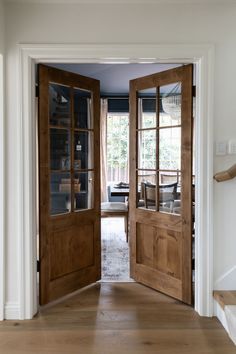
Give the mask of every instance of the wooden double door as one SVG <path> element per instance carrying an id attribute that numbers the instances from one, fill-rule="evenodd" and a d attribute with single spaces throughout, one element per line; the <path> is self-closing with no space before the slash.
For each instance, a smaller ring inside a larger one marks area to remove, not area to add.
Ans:
<path id="1" fill-rule="evenodd" d="M 191 201 L 192 177 L 192 64 L 178 68 L 130 81 L 130 195 L 129 199 L 131 275 L 135 280 L 190 304 L 192 300 L 191 267 L 192 202 Z M 39 180 L 40 304 L 45 304 L 60 297 L 99 280 L 101 276 L 100 194 L 100 100 L 99 81 L 39 64 Z M 173 183 L 162 183 L 164 175 Z M 175 190 L 167 189 L 168 185 L 175 185 Z M 148 196 L 148 189 L 152 190 L 152 198 Z M 175 174 L 178 178 L 175 184 Z"/>

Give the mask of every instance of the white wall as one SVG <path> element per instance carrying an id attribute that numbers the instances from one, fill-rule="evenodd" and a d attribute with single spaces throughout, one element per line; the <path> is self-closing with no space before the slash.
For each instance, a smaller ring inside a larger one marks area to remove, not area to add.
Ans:
<path id="1" fill-rule="evenodd" d="M 236 59 L 236 5 L 230 5 L 154 5 L 88 5 L 38 4 L 33 5 L 25 4 L 8 4 L 6 10 L 7 78 L 7 147 L 8 151 L 7 164 L 7 256 L 7 300 L 10 304 L 19 302 L 18 293 L 19 285 L 17 280 L 18 214 L 18 192 L 15 186 L 19 165 L 18 153 L 19 149 L 17 106 L 17 96 L 16 85 L 18 53 L 17 43 L 94 43 L 169 43 L 173 44 L 184 43 L 213 43 L 215 47 L 214 134 L 216 140 L 225 140 L 236 137 L 236 101 L 235 97 Z M 236 194 L 236 180 L 214 185 L 214 279 L 217 286 L 217 281 L 236 264 L 235 252 L 236 248 L 236 210 L 235 206 Z M 228 166 L 235 161 L 235 157 L 228 157 L 214 158 L 214 167 L 216 172 Z M 236 281 L 235 272 L 230 275 L 234 282 L 231 287 L 236 289 Z M 222 281 L 220 286 L 225 286 L 226 282 Z"/>

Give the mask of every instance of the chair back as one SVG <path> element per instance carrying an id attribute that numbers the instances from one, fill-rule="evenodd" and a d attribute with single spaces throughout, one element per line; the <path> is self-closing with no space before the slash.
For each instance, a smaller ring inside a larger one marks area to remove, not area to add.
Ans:
<path id="1" fill-rule="evenodd" d="M 166 203 L 174 202 L 176 198 L 177 192 L 177 182 L 174 183 L 165 185 L 160 185 L 159 188 L 159 204 L 163 206 Z M 142 183 L 144 184 L 144 195 L 145 207 L 147 208 L 151 206 L 156 206 L 156 185 L 146 183 Z"/>
<path id="2" fill-rule="evenodd" d="M 149 183 L 144 183 L 144 195 L 145 207 L 148 208 L 150 206 L 155 206 L 156 204 L 156 185 L 148 184 Z"/>
<path id="3" fill-rule="evenodd" d="M 159 191 L 159 195 L 160 203 L 171 202 L 173 202 L 176 198 L 177 200 L 177 182 L 169 184 L 161 185 L 160 184 Z"/>
<path id="4" fill-rule="evenodd" d="M 180 174 L 178 170 L 177 173 L 171 173 L 167 174 L 166 172 L 166 174 L 162 173 L 160 175 L 160 183 L 163 184 L 168 184 L 175 183 L 179 184 L 180 182 Z"/>

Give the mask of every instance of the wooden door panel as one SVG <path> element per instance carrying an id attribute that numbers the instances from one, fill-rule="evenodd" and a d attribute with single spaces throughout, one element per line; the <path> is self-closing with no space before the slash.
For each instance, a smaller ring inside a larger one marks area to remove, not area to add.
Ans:
<path id="1" fill-rule="evenodd" d="M 156 232 L 154 246 L 154 268 L 163 273 L 180 280 L 181 273 L 180 275 L 181 263 L 181 237 L 180 233 L 177 233 L 173 231 L 164 229 L 156 228 Z"/>
<path id="2" fill-rule="evenodd" d="M 99 82 L 96 80 L 43 65 L 39 65 L 39 177 L 40 261 L 40 304 L 45 304 L 100 279 L 101 269 L 100 211 L 100 164 L 99 149 L 94 148 L 100 145 L 100 101 Z"/>
<path id="3" fill-rule="evenodd" d="M 175 298 L 181 300 L 182 300 L 182 293 L 181 280 L 177 279 L 158 271 L 158 270 L 151 268 L 141 264 L 137 264 L 135 268 L 135 273 L 134 271 L 133 276 L 136 281 L 148 286 Z"/>
<path id="4" fill-rule="evenodd" d="M 50 257 L 51 269 L 51 280 L 55 280 L 57 278 L 65 275 L 93 265 L 94 263 L 94 229 L 93 224 L 89 224 L 81 227 L 75 226 L 69 227 L 71 228 L 62 229 L 58 232 L 54 232 L 49 236 L 50 240 L 50 251 L 51 259 Z M 60 262 L 57 262 L 59 258 Z"/>
<path id="5" fill-rule="evenodd" d="M 137 246 L 136 250 L 137 254 L 137 262 L 138 264 L 142 264 L 148 267 L 153 267 L 154 265 L 154 254 L 155 232 L 155 227 L 146 224 L 138 223 L 137 222 L 136 231 L 136 242 Z"/>
<path id="6" fill-rule="evenodd" d="M 131 275 L 135 280 L 167 294 L 189 304 L 192 303 L 192 200 L 192 88 L 193 65 L 188 65 L 177 68 L 130 81 L 130 196 L 129 201 L 130 219 Z M 180 108 L 173 117 L 168 111 L 167 100 L 166 101 L 165 112 L 163 97 L 174 96 L 175 100 L 180 102 Z M 161 184 L 162 176 L 169 175 L 177 179 L 177 182 L 169 185 Z M 154 102 L 148 111 L 144 103 L 147 98 Z M 146 112 L 153 114 L 146 116 Z"/>
<path id="7" fill-rule="evenodd" d="M 137 263 L 153 268 L 164 274 L 166 274 L 178 279 L 180 279 L 181 259 L 181 234 L 177 232 L 170 230 L 163 229 L 145 224 L 137 223 L 136 240 Z"/>
<path id="8" fill-rule="evenodd" d="M 64 276 L 58 278 L 53 281 L 51 281 L 49 285 L 49 289 L 48 293 L 49 293 L 47 301 L 48 302 L 55 300 L 63 296 L 73 292 L 98 280 L 100 276 L 98 272 L 93 265 L 90 267 L 81 269 L 79 273 L 79 277 L 77 272 L 70 273 Z M 100 265 L 96 264 L 97 268 Z"/>

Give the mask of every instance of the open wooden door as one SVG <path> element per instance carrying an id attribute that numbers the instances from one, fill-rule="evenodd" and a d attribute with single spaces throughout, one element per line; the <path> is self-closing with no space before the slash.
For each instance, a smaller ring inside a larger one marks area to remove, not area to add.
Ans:
<path id="1" fill-rule="evenodd" d="M 131 276 L 137 281 L 182 301 L 188 304 L 192 303 L 192 172 L 192 87 L 193 65 L 188 65 L 130 81 L 130 195 L 129 202 L 130 206 L 131 250 Z"/>
<path id="2" fill-rule="evenodd" d="M 99 81 L 39 64 L 39 182 L 40 266 L 40 305 L 45 304 L 100 279 L 101 267 L 100 222 L 100 206 L 99 135 L 100 101 Z"/>

